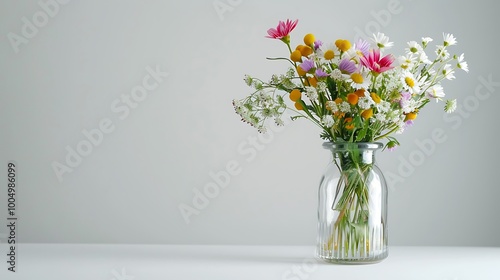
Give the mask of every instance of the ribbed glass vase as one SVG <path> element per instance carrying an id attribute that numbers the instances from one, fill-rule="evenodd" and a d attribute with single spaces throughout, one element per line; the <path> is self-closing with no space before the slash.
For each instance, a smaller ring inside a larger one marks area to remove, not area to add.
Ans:
<path id="1" fill-rule="evenodd" d="M 381 171 L 375 164 L 375 152 L 384 146 L 380 143 L 324 143 L 323 147 L 331 153 L 333 159 L 328 165 L 321 179 L 319 188 L 317 257 L 329 262 L 348 264 L 376 263 L 386 258 L 388 254 L 387 241 L 387 188 L 386 181 Z"/>

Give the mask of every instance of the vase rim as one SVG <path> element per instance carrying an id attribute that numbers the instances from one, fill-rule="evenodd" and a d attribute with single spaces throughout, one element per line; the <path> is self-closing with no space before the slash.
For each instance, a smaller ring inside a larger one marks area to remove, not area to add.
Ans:
<path id="1" fill-rule="evenodd" d="M 384 146 L 382 143 L 378 142 L 337 142 L 339 143 L 331 142 L 327 142 L 323 143 L 323 148 L 327 149 L 344 150 L 349 148 L 349 147 L 353 148 L 355 147 L 359 149 L 367 149 L 374 150 L 382 148 Z"/>

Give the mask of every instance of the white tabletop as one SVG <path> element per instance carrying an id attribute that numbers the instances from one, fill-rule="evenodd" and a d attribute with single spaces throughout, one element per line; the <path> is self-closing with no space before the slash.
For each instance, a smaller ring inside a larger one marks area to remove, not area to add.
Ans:
<path id="1" fill-rule="evenodd" d="M 500 248 L 474 247 L 390 247 L 389 257 L 380 263 L 369 265 L 338 265 L 326 263 L 314 259 L 314 246 L 223 246 L 179 245 L 93 245 L 71 244 L 18 244 L 16 255 L 16 273 L 9 272 L 7 262 L 1 262 L 0 279 L 60 280 L 120 280 L 185 279 L 228 279 L 235 280 L 252 279 L 256 280 L 273 279 L 277 280 L 334 279 L 364 280 L 368 279 L 401 280 L 409 279 L 422 280 L 496 280 L 500 279 Z M 7 245 L 1 244 L 1 253 L 6 259 Z"/>

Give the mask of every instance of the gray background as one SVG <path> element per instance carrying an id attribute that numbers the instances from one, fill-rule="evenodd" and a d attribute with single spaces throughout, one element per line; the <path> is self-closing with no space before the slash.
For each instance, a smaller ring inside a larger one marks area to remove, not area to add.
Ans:
<path id="1" fill-rule="evenodd" d="M 340 38 L 353 39 L 359 29 L 366 33 L 383 31 L 395 42 L 392 53 L 401 54 L 408 41 L 430 36 L 440 44 L 443 32 L 454 33 L 459 44 L 450 50 L 458 54 L 464 52 L 471 72 L 456 72 L 457 80 L 444 83 L 446 95 L 458 98 L 463 112 L 444 120 L 441 104 L 429 104 L 411 129 L 398 138 L 403 146 L 396 151 L 379 153 L 377 158 L 380 166 L 390 178 L 390 244 L 395 245 L 453 245 L 500 246 L 498 163 L 499 150 L 495 146 L 500 85 L 496 84 L 488 89 L 481 80 L 500 81 L 498 52 L 499 38 L 495 31 L 500 3 L 493 1 L 361 1 L 355 4 L 348 1 L 260 1 L 238 0 L 200 1 L 73 1 L 58 5 L 58 9 L 16 53 L 8 37 L 9 33 L 22 34 L 23 16 L 30 21 L 43 10 L 38 1 L 0 1 L 0 128 L 1 134 L 0 157 L 3 167 L 9 159 L 18 162 L 18 241 L 25 242 L 213 244 L 315 244 L 317 186 L 322 171 L 330 157 L 322 148 L 318 130 L 307 121 L 296 121 L 264 138 L 247 125 L 240 122 L 231 105 L 231 99 L 243 97 L 251 91 L 242 80 L 244 73 L 267 79 L 287 67 L 286 63 L 267 61 L 265 56 L 285 56 L 288 50 L 281 42 L 265 38 L 266 30 L 284 19 L 299 19 L 299 24 L 292 34 L 292 45 L 300 43 L 304 34 L 311 32 L 325 42 Z M 93 130 L 107 118 L 114 126 L 71 173 L 65 173 L 59 182 L 52 166 L 54 162 L 65 163 L 67 145 L 74 149 L 85 137 L 81 130 Z M 225 169 L 228 164 L 238 164 L 237 173 L 218 194 L 209 199 L 209 204 L 186 223 L 179 211 L 180 204 L 191 205 L 196 191 L 215 181 L 210 175 Z M 170 74 L 123 118 L 111 109 L 116 99 L 131 92 L 148 75 L 147 66 Z M 6 219 L 6 183 L 0 189 L 0 219 Z M 441 132 L 443 141 L 429 143 L 435 129 Z M 425 154 L 418 143 L 436 146 Z M 388 5 L 395 5 L 397 12 L 387 17 Z M 0 172 L 0 182 L 6 182 L 6 170 Z M 0 227 L 0 233 L 5 237 L 5 227 Z"/>

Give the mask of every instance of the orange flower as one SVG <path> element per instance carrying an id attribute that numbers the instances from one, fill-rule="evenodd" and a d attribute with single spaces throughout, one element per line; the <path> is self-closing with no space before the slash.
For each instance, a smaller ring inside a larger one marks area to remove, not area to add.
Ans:
<path id="1" fill-rule="evenodd" d="M 301 99 L 301 94 L 300 90 L 296 89 L 295 89 L 291 91 L 289 97 L 291 100 L 295 102 Z"/>
<path id="2" fill-rule="evenodd" d="M 302 46 L 300 49 L 300 51 L 302 55 L 302 56 L 306 56 L 306 57 L 313 53 L 313 49 L 311 47 L 307 46 Z"/>
<path id="3" fill-rule="evenodd" d="M 354 92 L 357 96 L 358 94 L 358 97 L 364 97 L 365 95 L 365 89 L 359 89 Z"/>
<path id="4" fill-rule="evenodd" d="M 307 78 L 310 86 L 315 87 L 317 86 L 317 81 L 316 77 L 309 77 Z"/>
<path id="5" fill-rule="evenodd" d="M 347 101 L 352 105 L 356 105 L 358 101 L 359 98 L 357 94 L 353 93 L 349 93 L 347 96 Z"/>
<path id="6" fill-rule="evenodd" d="M 352 118 L 350 117 L 348 117 L 344 119 L 345 127 L 347 130 L 351 130 L 354 129 L 354 124 L 352 122 Z"/>
<path id="7" fill-rule="evenodd" d="M 297 72 L 299 76 L 303 76 L 307 74 L 306 73 L 300 66 L 297 66 Z"/>
<path id="8" fill-rule="evenodd" d="M 296 50 L 291 53 L 290 58 L 293 62 L 301 62 L 302 60 L 302 55 L 300 51 L 298 50 Z"/>
<path id="9" fill-rule="evenodd" d="M 294 105 L 297 110 L 303 110 L 303 109 L 302 105 L 298 102 L 294 102 L 296 103 Z"/>

